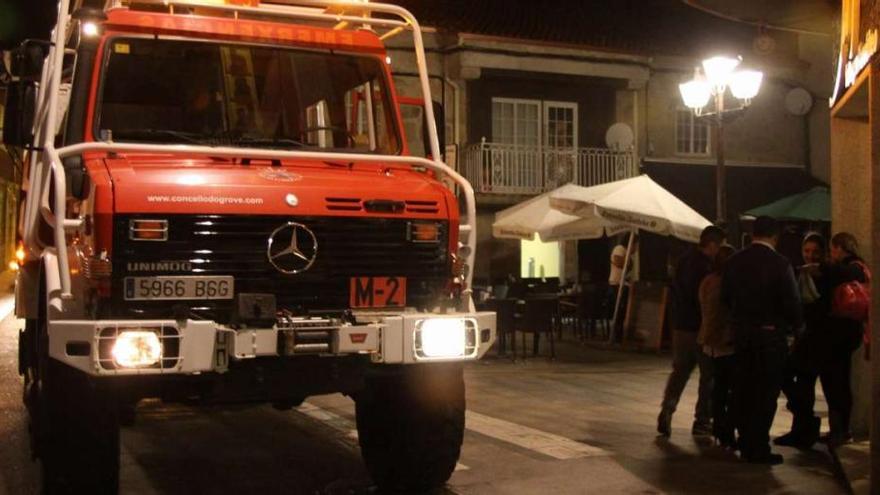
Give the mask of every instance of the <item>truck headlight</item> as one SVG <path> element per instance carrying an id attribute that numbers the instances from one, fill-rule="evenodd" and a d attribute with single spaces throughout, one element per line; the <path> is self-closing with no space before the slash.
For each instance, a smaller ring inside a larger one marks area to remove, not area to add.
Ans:
<path id="1" fill-rule="evenodd" d="M 128 368 L 133 368 L 153 366 L 161 360 L 162 350 L 161 343 L 159 337 L 155 332 L 138 330 L 134 331 L 127 330 L 119 333 L 113 345 L 111 353 L 116 364 L 121 367 Z"/>
<path id="2" fill-rule="evenodd" d="M 419 321 L 416 325 L 415 342 L 416 357 L 424 359 L 439 359 L 471 357 L 476 354 L 476 344 L 475 325 L 470 319 L 456 318 L 433 318 Z"/>

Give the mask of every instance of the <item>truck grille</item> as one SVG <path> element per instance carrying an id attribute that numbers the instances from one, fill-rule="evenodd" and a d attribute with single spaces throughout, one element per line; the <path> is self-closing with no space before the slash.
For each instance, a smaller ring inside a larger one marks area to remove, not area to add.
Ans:
<path id="1" fill-rule="evenodd" d="M 448 222 L 440 222 L 441 238 L 439 243 L 414 243 L 406 240 L 410 220 L 377 218 L 187 215 L 119 215 L 114 220 L 113 283 L 110 311 L 114 317 L 161 318 L 179 316 L 181 309 L 224 323 L 231 319 L 236 300 L 204 301 L 124 301 L 124 277 L 133 276 L 176 275 L 230 275 L 235 277 L 235 293 L 266 293 L 275 295 L 278 308 L 298 314 L 342 311 L 349 308 L 349 286 L 352 277 L 389 276 L 407 277 L 407 305 L 421 308 L 433 306 L 447 286 L 452 266 L 448 254 Z M 299 274 L 287 275 L 280 272 L 268 261 L 267 242 L 273 231 L 289 222 L 299 222 L 313 232 L 318 243 L 318 254 L 311 268 Z M 130 220 L 159 218 L 168 220 L 168 240 L 163 242 L 145 242 L 129 239 Z"/>

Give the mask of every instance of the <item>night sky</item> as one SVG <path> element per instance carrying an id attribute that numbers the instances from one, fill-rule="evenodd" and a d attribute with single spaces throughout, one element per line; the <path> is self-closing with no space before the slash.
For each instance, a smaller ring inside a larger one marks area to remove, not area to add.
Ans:
<path id="1" fill-rule="evenodd" d="M 694 42 L 703 43 L 707 39 L 745 34 L 731 32 L 723 33 L 718 30 L 740 31 L 745 26 L 711 17 L 684 6 L 682 0 L 543 0 L 539 2 L 532 0 L 386 0 L 409 7 L 425 24 L 444 26 L 463 31 L 563 42 L 637 51 L 647 48 L 655 52 L 663 40 L 676 51 L 691 52 L 687 47 L 678 46 L 681 29 L 697 35 Z M 29 37 L 47 38 L 54 19 L 57 0 L 0 0 L 0 49 L 14 48 L 22 40 Z M 839 4 L 839 0 L 701 0 L 701 4 L 729 11 L 736 10 L 745 18 L 763 15 L 783 21 L 814 17 L 824 21 L 826 16 L 816 6 Z M 85 0 L 89 4 L 102 5 L 105 0 Z M 646 42 L 651 47 L 641 46 Z"/>
<path id="2" fill-rule="evenodd" d="M 54 21 L 56 1 L 51 0 L 0 0 L 0 49 L 7 49 L 15 47 L 21 40 L 31 37 L 48 37 L 49 30 Z"/>

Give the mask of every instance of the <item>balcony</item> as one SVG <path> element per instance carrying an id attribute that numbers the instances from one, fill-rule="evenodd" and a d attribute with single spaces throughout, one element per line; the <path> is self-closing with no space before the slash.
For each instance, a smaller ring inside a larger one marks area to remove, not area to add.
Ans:
<path id="1" fill-rule="evenodd" d="M 570 182 L 586 187 L 636 176 L 639 169 L 635 151 L 619 151 L 603 148 L 590 148 L 566 149 L 526 146 L 484 142 L 462 146 L 458 158 L 458 169 L 471 183 L 477 193 L 534 195 L 542 193 Z"/>

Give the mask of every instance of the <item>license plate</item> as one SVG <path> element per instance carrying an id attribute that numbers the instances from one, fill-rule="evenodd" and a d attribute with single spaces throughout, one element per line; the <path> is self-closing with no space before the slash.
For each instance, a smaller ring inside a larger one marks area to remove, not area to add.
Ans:
<path id="1" fill-rule="evenodd" d="M 405 307 L 406 302 L 406 277 L 352 277 L 350 281 L 350 307 L 355 308 Z"/>
<path id="2" fill-rule="evenodd" d="M 205 300 L 232 299 L 234 295 L 234 277 L 230 276 L 159 276 L 155 277 L 125 277 L 125 300 Z"/>

